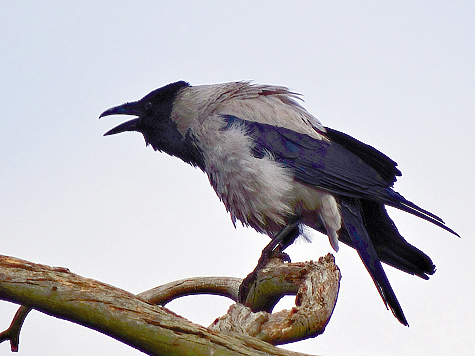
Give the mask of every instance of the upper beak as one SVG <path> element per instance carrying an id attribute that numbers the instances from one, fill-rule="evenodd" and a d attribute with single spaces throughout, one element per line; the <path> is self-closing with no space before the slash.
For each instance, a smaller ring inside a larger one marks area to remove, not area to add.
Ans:
<path id="1" fill-rule="evenodd" d="M 99 117 L 100 118 L 111 115 L 134 115 L 139 116 L 140 114 L 136 109 L 135 111 L 136 103 L 134 102 L 128 103 L 118 106 L 110 108 L 104 111 Z M 105 133 L 104 136 L 111 135 L 127 131 L 138 131 L 138 126 L 140 119 L 136 118 L 121 124 L 113 128 Z"/>

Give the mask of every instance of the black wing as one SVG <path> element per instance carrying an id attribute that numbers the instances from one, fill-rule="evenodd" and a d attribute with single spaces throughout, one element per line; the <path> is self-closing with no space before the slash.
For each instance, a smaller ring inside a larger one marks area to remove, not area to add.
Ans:
<path id="1" fill-rule="evenodd" d="M 234 116 L 225 116 L 228 126 L 240 125 L 254 140 L 253 154 L 258 158 L 270 153 L 277 160 L 293 171 L 295 179 L 308 185 L 315 186 L 333 193 L 339 197 L 341 211 L 345 228 L 340 230 L 340 240 L 356 249 L 365 266 L 370 274 L 385 304 L 402 324 L 407 325 L 407 321 L 380 262 L 383 261 L 410 274 L 415 274 L 425 279 L 436 270 L 429 257 L 406 241 L 400 234 L 385 210 L 384 203 L 393 206 L 425 219 L 455 234 L 452 230 L 445 226 L 440 218 L 422 209 L 391 189 L 396 177 L 401 175 L 396 163 L 377 150 L 343 133 L 327 128 L 324 134 L 329 140 L 318 140 L 304 134 L 280 127 L 242 120 Z"/>
<path id="2" fill-rule="evenodd" d="M 394 161 L 375 149 L 337 131 L 333 130 L 326 134 L 330 139 L 329 141 L 319 140 L 302 133 L 297 132 L 281 127 L 243 120 L 233 115 L 224 116 L 228 126 L 237 125 L 243 126 L 255 142 L 253 152 L 255 156 L 262 157 L 267 153 L 272 154 L 277 161 L 292 169 L 295 179 L 305 184 L 317 187 L 340 196 L 365 199 L 392 206 L 422 218 L 456 235 L 456 233 L 445 225 L 442 219 L 410 202 L 391 188 L 399 172 Z"/>

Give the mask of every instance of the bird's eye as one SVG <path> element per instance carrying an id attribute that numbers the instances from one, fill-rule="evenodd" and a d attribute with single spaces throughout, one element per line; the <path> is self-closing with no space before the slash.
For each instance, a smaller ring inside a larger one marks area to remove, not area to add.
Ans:
<path id="1" fill-rule="evenodd" d="M 151 102 L 147 102 L 145 105 L 145 109 L 148 110 L 152 107 L 152 103 Z"/>

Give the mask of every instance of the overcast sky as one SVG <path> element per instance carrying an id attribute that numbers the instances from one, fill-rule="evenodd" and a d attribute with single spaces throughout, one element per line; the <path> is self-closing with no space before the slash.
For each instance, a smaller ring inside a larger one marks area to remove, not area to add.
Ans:
<path id="1" fill-rule="evenodd" d="M 200 84 L 242 80 L 284 85 L 304 95 L 304 106 L 327 126 L 341 130 L 381 150 L 398 162 L 403 174 L 394 187 L 408 199 L 440 216 L 463 237 L 459 239 L 421 219 L 390 209 L 390 213 L 404 237 L 431 256 L 438 270 L 428 282 L 386 266 L 388 276 L 411 327 L 403 327 L 385 307 L 355 250 L 343 245 L 335 257 L 342 274 L 340 295 L 332 318 L 323 336 L 283 347 L 303 352 L 326 355 L 470 355 L 475 348 L 474 266 L 473 199 L 475 108 L 475 5 L 473 1 L 187 1 L 168 1 L 105 1 L 83 2 L 47 1 L 4 1 L 0 13 L 0 253 L 48 265 L 69 267 L 71 271 L 136 293 L 170 281 L 191 276 L 217 275 L 243 277 L 252 270 L 268 238 L 242 226 L 235 229 L 203 173 L 175 159 L 145 147 L 142 135 L 130 133 L 103 138 L 102 134 L 125 119 L 120 117 L 97 118 L 108 107 L 140 98 L 151 90 L 178 79 Z M 138 351 L 89 329 L 33 311 L 24 323 L 18 355 L 141 355 Z M 168 305 L 173 311 L 205 326 L 225 313 L 231 301 L 216 297 L 187 297 Z M 294 262 L 316 259 L 330 251 L 327 237 L 315 232 L 312 245 L 301 241 L 287 250 Z M 0 301 L 0 330 L 8 326 L 18 306 Z M 9 352 L 8 342 L 0 345 L 0 355 Z"/>

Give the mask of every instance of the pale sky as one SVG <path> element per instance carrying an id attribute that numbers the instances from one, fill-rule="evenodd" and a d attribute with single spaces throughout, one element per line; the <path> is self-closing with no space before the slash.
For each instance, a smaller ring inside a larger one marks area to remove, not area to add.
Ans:
<path id="1" fill-rule="evenodd" d="M 386 266 L 385 270 L 411 327 L 403 327 L 386 308 L 355 250 L 343 245 L 335 256 L 342 275 L 340 295 L 331 320 L 322 336 L 282 347 L 320 355 L 472 355 L 474 348 L 475 317 L 473 295 L 475 241 L 472 230 L 475 168 L 473 133 L 475 129 L 475 5 L 474 1 L 338 1 L 173 1 L 4 2 L 0 14 L 0 217 L 1 253 L 48 265 L 68 267 L 72 272 L 137 293 L 164 283 L 191 276 L 211 275 L 245 277 L 253 268 L 268 238 L 251 229 L 234 226 L 203 173 L 174 158 L 146 149 L 141 135 L 130 133 L 103 138 L 103 133 L 123 121 L 124 117 L 97 118 L 108 107 L 140 98 L 151 90 L 180 79 L 199 84 L 244 80 L 287 86 L 304 95 L 304 106 L 327 126 L 343 131 L 381 150 L 397 162 L 404 175 L 394 184 L 397 191 L 413 202 L 443 218 L 462 238 L 456 237 L 416 217 L 391 209 L 390 213 L 402 235 L 432 258 L 438 270 L 428 282 Z M 19 355 L 141 355 L 138 351 L 92 330 L 33 311 L 27 318 L 21 334 Z M 204 326 L 225 313 L 232 301 L 217 297 L 188 297 L 169 304 L 170 309 Z M 331 250 L 327 238 L 315 232 L 311 245 L 301 241 L 287 250 L 294 262 L 317 259 Z M 0 330 L 10 324 L 17 306 L 0 301 Z M 0 354 L 9 354 L 9 343 L 1 343 Z"/>

